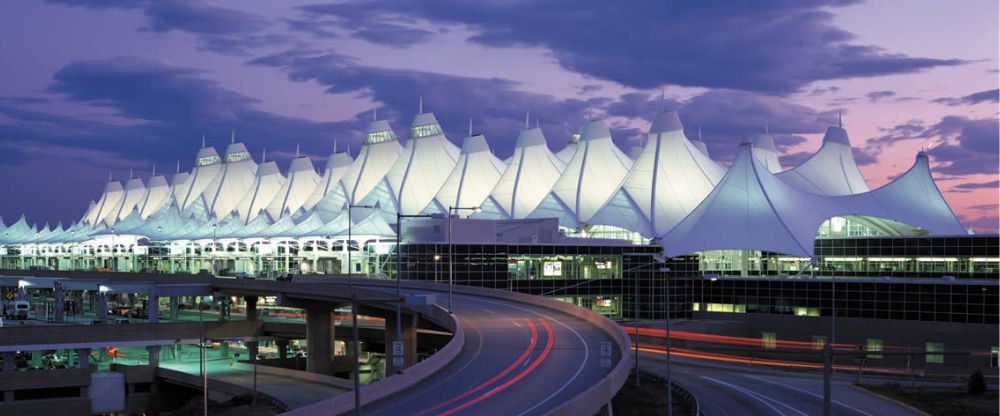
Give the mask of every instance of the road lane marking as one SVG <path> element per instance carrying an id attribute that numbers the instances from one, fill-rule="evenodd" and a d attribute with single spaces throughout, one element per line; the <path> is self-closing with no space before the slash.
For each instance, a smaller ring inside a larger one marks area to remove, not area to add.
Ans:
<path id="1" fill-rule="evenodd" d="M 758 376 L 744 375 L 746 377 L 772 384 L 780 386 L 803 393 L 813 396 L 822 400 L 824 396 L 786 384 L 773 381 Z M 861 410 L 839 401 L 831 399 L 831 402 L 866 416 L 875 416 L 872 414 Z"/>
<path id="2" fill-rule="evenodd" d="M 546 314 L 513 305 L 505 305 L 486 300 L 479 300 L 479 302 L 491 303 L 533 314 L 557 323 L 573 333 L 581 343 L 584 354 L 583 360 L 581 360 L 577 370 L 571 378 L 564 383 L 561 387 L 544 399 L 538 402 L 533 406 L 517 415 L 522 416 L 534 410 L 563 391 L 578 378 L 588 361 L 590 352 L 587 344 L 582 335 L 577 331 L 565 323 Z"/>
<path id="3" fill-rule="evenodd" d="M 520 327 L 521 327 L 521 323 L 520 325 L 516 320 L 512 318 L 511 321 L 513 322 L 515 326 Z"/>
<path id="4" fill-rule="evenodd" d="M 535 370 L 547 357 L 551 351 L 554 343 L 554 334 L 548 322 L 543 318 L 539 318 L 546 331 L 547 337 L 546 345 L 540 354 L 531 364 L 531 365 L 509 380 L 502 384 L 479 396 L 438 415 L 441 416 L 447 416 L 462 410 L 482 401 L 505 389 L 518 382 L 523 378 Z"/>
<path id="5" fill-rule="evenodd" d="M 808 415 L 787 404 L 773 398 L 768 397 L 761 394 L 745 388 L 707 376 L 702 376 L 700 377 L 731 388 L 752 398 L 764 404 L 782 416 L 786 414 L 776 407 L 767 402 L 768 400 L 772 401 L 794 411 L 799 414 L 804 416 L 808 416 Z"/>
<path id="6" fill-rule="evenodd" d="M 538 332 L 536 326 L 528 319 L 524 319 L 531 331 L 531 338 L 529 344 L 521 356 L 501 372 L 484 382 L 475 387 L 468 390 L 444 402 L 439 403 L 416 414 L 417 416 L 424 415 L 451 404 L 468 396 L 494 383 L 511 372 L 515 368 L 528 358 L 534 348 L 537 344 L 538 336 Z"/>

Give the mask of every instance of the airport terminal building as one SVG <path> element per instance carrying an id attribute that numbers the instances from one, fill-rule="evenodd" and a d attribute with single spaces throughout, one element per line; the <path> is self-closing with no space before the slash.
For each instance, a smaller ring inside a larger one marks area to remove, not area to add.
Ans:
<path id="1" fill-rule="evenodd" d="M 911 167 L 883 187 L 870 189 L 856 166 L 846 130 L 841 125 L 828 127 L 821 149 L 796 168 L 780 165 L 773 137 L 763 133 L 741 144 L 732 165 L 724 167 L 711 158 L 703 141 L 687 137 L 676 112 L 657 113 L 642 147 L 625 152 L 616 146 L 604 121 L 588 120 L 558 152 L 551 149 L 540 128 L 527 126 L 519 133 L 513 155 L 505 160 L 494 156 L 484 135 L 469 133 L 459 148 L 446 138 L 432 112 L 416 114 L 404 144 L 385 120 L 372 121 L 357 155 L 335 150 L 319 172 L 307 156 L 296 157 L 284 172 L 263 154 L 258 162 L 235 136 L 222 155 L 203 144 L 190 171 L 141 179 L 111 180 L 79 220 L 67 226 L 30 225 L 24 217 L 10 224 L 0 221 L 0 269 L 105 270 L 271 276 L 281 273 L 360 274 L 376 277 L 433 280 L 506 289 L 560 298 L 617 318 L 661 319 L 668 308 L 677 317 L 719 314 L 831 316 L 897 320 L 997 324 L 1000 241 L 997 235 L 974 235 L 960 224 L 934 183 L 926 153 L 917 154 Z"/>

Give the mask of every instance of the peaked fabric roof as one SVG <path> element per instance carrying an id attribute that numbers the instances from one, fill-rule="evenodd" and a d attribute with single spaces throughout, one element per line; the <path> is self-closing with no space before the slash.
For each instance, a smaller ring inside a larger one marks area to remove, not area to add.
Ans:
<path id="1" fill-rule="evenodd" d="M 429 204 L 446 180 L 456 164 L 459 156 L 459 149 L 446 138 L 433 113 L 422 113 L 415 116 L 406 146 L 396 162 L 386 175 L 385 181 L 392 193 L 398 212 L 407 215 L 418 214 Z"/>
<path id="2" fill-rule="evenodd" d="M 316 187 L 320 179 L 308 157 L 302 156 L 292 160 L 287 178 L 266 209 L 272 218 L 280 218 L 285 215 L 297 212 Z"/>
<path id="3" fill-rule="evenodd" d="M 779 174 L 780 179 L 800 189 L 826 195 L 846 195 L 864 192 L 870 190 L 855 162 L 846 130 L 838 126 L 829 126 L 826 131 L 821 148 L 807 160 L 795 168 Z"/>
<path id="4" fill-rule="evenodd" d="M 565 163 L 569 163 L 575 153 L 579 143 L 581 135 L 582 125 L 577 131 L 572 134 L 568 142 L 565 147 L 556 153 L 556 156 Z"/>
<path id="5" fill-rule="evenodd" d="M 274 161 L 265 161 L 258 167 L 253 185 L 244 197 L 237 205 L 236 209 L 240 216 L 242 222 L 246 224 L 258 216 L 275 197 L 282 188 L 286 179 L 280 172 Z"/>
<path id="6" fill-rule="evenodd" d="M 877 190 L 856 195 L 833 197 L 803 191 L 786 183 L 770 172 L 752 153 L 750 142 L 740 145 L 735 161 L 718 185 L 693 212 L 660 239 L 665 255 L 669 257 L 701 251 L 724 249 L 746 249 L 770 251 L 812 257 L 816 231 L 822 222 L 834 216 L 861 215 L 890 219 L 921 228 L 936 234 L 960 234 L 964 231 L 943 199 L 931 177 L 926 155 L 921 153 L 912 168 L 894 181 Z"/>
<path id="7" fill-rule="evenodd" d="M 182 211 L 186 209 L 198 199 L 221 172 L 223 167 L 221 163 L 221 159 L 215 149 L 211 147 L 204 147 L 199 150 L 190 176 L 177 187 L 177 191 L 181 194 L 177 199 L 180 207 Z"/>
<path id="8" fill-rule="evenodd" d="M 549 150 L 542 130 L 536 127 L 522 130 L 518 136 L 513 156 L 488 198 L 483 204 L 483 212 L 472 217 L 493 218 L 505 218 L 524 219 L 537 208 L 565 169 L 565 164 Z"/>
<path id="9" fill-rule="evenodd" d="M 339 190 L 343 187 L 341 180 L 347 172 L 352 166 L 354 161 L 347 152 L 339 152 L 335 151 L 328 159 L 325 168 L 323 176 L 311 195 L 307 199 L 301 208 L 309 210 L 315 206 L 326 196 L 330 193 Z"/>
<path id="10" fill-rule="evenodd" d="M 226 149 L 224 161 L 221 171 L 206 188 L 204 192 L 205 198 L 209 208 L 214 218 L 221 219 L 225 218 L 236 208 L 240 201 L 253 186 L 258 166 L 243 143 L 231 143 Z"/>
<path id="11" fill-rule="evenodd" d="M 91 213 L 87 220 L 92 226 L 106 221 L 107 218 L 113 218 L 117 213 L 117 209 L 120 205 L 124 194 L 124 189 L 120 181 L 110 181 L 105 187 L 104 192 Z"/>
<path id="12" fill-rule="evenodd" d="M 594 120 L 584 124 L 577 150 L 560 177 L 553 186 L 551 194 L 559 199 L 579 221 L 586 223 L 612 196 L 627 174 L 633 163 L 613 142 L 608 128 L 601 120 Z"/>
<path id="13" fill-rule="evenodd" d="M 171 194 L 169 185 L 164 176 L 157 175 L 150 178 L 145 194 L 142 201 L 139 205 L 141 218 L 145 219 L 148 218 L 161 207 L 169 199 Z"/>
<path id="14" fill-rule="evenodd" d="M 120 206 L 117 206 L 116 213 L 106 220 L 112 225 L 119 221 L 123 220 L 139 207 L 143 200 L 147 191 L 145 186 L 140 178 L 129 178 L 126 182 L 124 191 Z"/>
<path id="15" fill-rule="evenodd" d="M 654 118 L 647 142 L 621 187 L 590 221 L 595 224 L 614 225 L 636 231 L 649 238 L 661 235 L 672 228 L 692 211 L 712 190 L 723 176 L 723 169 L 696 148 L 685 136 L 681 122 L 676 112 L 661 112 Z"/>
<path id="16" fill-rule="evenodd" d="M 506 164 L 492 153 L 483 135 L 474 135 L 468 137 L 464 140 L 459 158 L 454 168 L 439 190 L 432 203 L 424 211 L 442 213 L 447 211 L 448 207 L 479 207 L 497 183 L 506 168 Z M 467 211 L 460 214 L 468 214 Z"/>
<path id="17" fill-rule="evenodd" d="M 754 137 L 752 145 L 753 155 L 772 173 L 780 173 L 783 169 L 780 164 L 776 147 L 774 141 L 774 137 L 769 134 L 761 134 Z"/>
<path id="18" fill-rule="evenodd" d="M 347 196 L 351 203 L 356 203 L 364 198 L 378 185 L 382 182 L 386 174 L 396 162 L 403 149 L 396 137 L 388 122 L 383 120 L 375 120 L 368 126 L 363 144 L 357 157 L 342 179 Z"/>

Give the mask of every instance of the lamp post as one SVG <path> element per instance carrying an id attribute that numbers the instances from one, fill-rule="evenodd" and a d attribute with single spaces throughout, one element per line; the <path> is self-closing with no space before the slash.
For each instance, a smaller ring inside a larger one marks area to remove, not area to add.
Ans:
<path id="1" fill-rule="evenodd" d="M 396 297 L 397 301 L 396 310 L 396 340 L 401 342 L 401 324 L 402 320 L 401 311 L 401 249 L 403 240 L 401 223 L 403 218 L 432 218 L 432 215 L 424 214 L 403 214 L 397 211 L 396 216 L 396 228 L 397 232 L 396 253 Z"/>
<path id="2" fill-rule="evenodd" d="M 117 272 L 117 265 L 115 253 L 115 235 L 116 233 L 114 228 L 111 228 L 111 248 L 110 252 L 111 256 L 111 264 L 112 272 Z"/>
<path id="3" fill-rule="evenodd" d="M 212 248 L 211 262 L 212 266 L 212 270 L 213 274 L 216 274 L 216 264 L 215 266 L 217 248 L 216 244 L 217 234 L 217 224 L 213 222 L 212 227 L 213 231 Z"/>
<path id="4" fill-rule="evenodd" d="M 481 207 L 455 207 L 449 206 L 447 224 L 448 256 L 449 254 L 449 271 L 448 275 L 449 279 L 448 304 L 448 310 L 449 314 L 452 313 L 453 287 L 453 260 L 452 229 L 452 218 L 453 212 L 456 213 L 462 210 L 469 210 L 477 213 L 482 211 Z"/>
<path id="5" fill-rule="evenodd" d="M 357 298 L 353 284 L 353 265 L 351 253 L 352 227 L 352 210 L 355 208 L 374 208 L 370 205 L 348 205 L 348 240 L 346 241 L 348 270 L 348 281 L 351 292 L 352 301 L 351 305 L 353 348 L 354 396 L 355 404 L 354 415 L 360 415 L 361 400 L 360 385 L 359 344 L 359 337 L 357 311 Z"/>

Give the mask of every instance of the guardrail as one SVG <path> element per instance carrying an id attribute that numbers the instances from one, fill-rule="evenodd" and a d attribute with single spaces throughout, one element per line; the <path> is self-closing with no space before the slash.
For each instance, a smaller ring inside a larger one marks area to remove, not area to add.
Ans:
<path id="1" fill-rule="evenodd" d="M 415 386 L 444 367 L 455 359 L 461 351 L 465 343 L 465 331 L 444 309 L 437 305 L 428 307 L 424 314 L 430 320 L 440 324 L 453 331 L 453 337 L 443 348 L 426 359 L 407 369 L 403 373 L 391 376 L 362 388 L 362 406 L 382 400 L 391 395 Z M 311 415 L 331 415 L 344 414 L 350 412 L 354 409 L 354 396 L 350 394 L 341 394 L 329 399 L 309 405 L 294 409 L 283 414 L 300 416 Z"/>
<path id="2" fill-rule="evenodd" d="M 609 319 L 595 312 L 567 303 L 532 295 L 495 289 L 455 285 L 453 291 L 457 293 L 494 298 L 542 307 L 575 316 L 593 324 L 605 332 L 618 348 L 621 358 L 616 366 L 611 369 L 607 375 L 588 389 L 548 413 L 554 415 L 569 415 L 574 416 L 596 414 L 601 408 L 609 403 L 628 379 L 633 358 L 631 354 L 631 339 L 621 327 Z M 418 281 L 403 281 L 402 286 L 408 289 L 435 291 L 442 291 L 441 285 Z M 395 288 L 395 281 L 386 281 L 366 279 L 357 279 L 356 284 L 389 288 Z M 391 377 L 372 386 L 388 381 Z M 367 394 L 368 390 L 362 388 L 363 393 Z M 433 356 L 440 354 L 443 350 Z"/>

